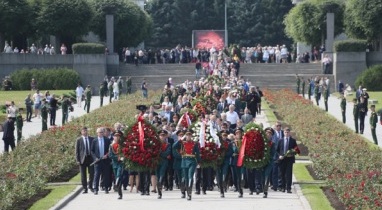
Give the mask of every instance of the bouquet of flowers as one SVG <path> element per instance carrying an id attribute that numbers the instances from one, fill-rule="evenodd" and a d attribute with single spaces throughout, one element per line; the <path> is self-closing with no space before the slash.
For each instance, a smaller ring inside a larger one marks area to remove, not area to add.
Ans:
<path id="1" fill-rule="evenodd" d="M 270 160 L 270 143 L 266 139 L 265 134 L 262 128 L 258 125 L 254 123 L 250 123 L 246 125 L 242 143 L 242 146 L 244 146 L 244 158 L 243 163 L 244 167 L 250 169 L 257 168 L 261 168 L 268 164 Z"/>
<path id="2" fill-rule="evenodd" d="M 125 167 L 130 170 L 137 171 L 147 171 L 156 168 L 160 157 L 161 143 L 156 131 L 155 127 L 145 120 L 141 116 L 137 119 L 139 120 L 131 126 L 128 126 L 128 129 L 124 132 L 127 134 L 121 146 L 124 157 Z"/>
<path id="3" fill-rule="evenodd" d="M 202 168 L 211 167 L 216 168 L 217 166 L 217 162 L 219 155 L 218 145 L 220 145 L 220 142 L 218 136 L 213 133 L 216 133 L 210 129 L 214 128 L 210 128 L 209 124 L 203 122 L 199 122 L 194 125 L 193 130 L 195 131 L 193 135 L 194 139 L 198 140 L 200 144 L 201 166 Z"/>
<path id="4" fill-rule="evenodd" d="M 197 101 L 193 107 L 193 109 L 199 116 L 203 114 L 206 114 L 206 110 L 204 104 L 203 105 L 202 101 Z"/>
<path id="5" fill-rule="evenodd" d="M 298 146 L 294 147 L 293 149 L 287 150 L 287 152 L 283 155 L 285 156 L 280 156 L 279 160 L 280 159 L 281 160 L 285 158 L 286 157 L 292 157 L 296 155 L 296 154 L 300 154 L 300 148 L 299 150 Z"/>
<path id="6" fill-rule="evenodd" d="M 185 128 L 191 127 L 190 126 L 190 124 L 195 122 L 197 119 L 197 114 L 194 110 L 190 109 L 183 108 L 180 112 L 181 116 L 179 123 Z"/>

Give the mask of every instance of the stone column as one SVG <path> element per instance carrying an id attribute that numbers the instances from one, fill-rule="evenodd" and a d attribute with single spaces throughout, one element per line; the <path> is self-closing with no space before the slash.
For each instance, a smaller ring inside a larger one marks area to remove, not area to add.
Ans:
<path id="1" fill-rule="evenodd" d="M 106 15 L 106 44 L 110 54 L 114 53 L 114 15 L 108 14 L 110 15 Z"/>
<path id="2" fill-rule="evenodd" d="M 325 49 L 326 47 L 326 52 L 330 53 L 333 52 L 334 34 L 334 13 L 327 13 L 327 18 L 326 22 L 327 26 L 327 37 L 326 44 Z"/>

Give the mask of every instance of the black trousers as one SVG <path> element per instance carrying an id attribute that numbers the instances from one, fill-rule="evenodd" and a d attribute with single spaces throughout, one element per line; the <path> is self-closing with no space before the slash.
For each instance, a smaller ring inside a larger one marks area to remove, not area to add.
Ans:
<path id="1" fill-rule="evenodd" d="M 100 178 L 101 174 L 102 175 L 103 181 L 103 188 L 104 186 L 106 190 L 107 189 L 111 186 L 110 179 L 110 171 L 111 167 L 110 164 L 110 160 L 106 159 L 105 160 L 101 160 L 99 163 L 95 164 L 94 169 L 95 173 L 94 177 L 93 186 L 94 190 L 97 191 L 99 190 Z"/>
<path id="2" fill-rule="evenodd" d="M 50 109 L 50 125 L 55 125 L 56 115 L 56 108 L 52 107 Z"/>
<path id="3" fill-rule="evenodd" d="M 12 140 L 4 140 L 4 150 L 5 152 L 9 152 L 9 146 L 11 146 L 12 151 L 14 150 L 15 146 L 15 141 L 14 139 Z"/>
<path id="4" fill-rule="evenodd" d="M 151 182 L 151 174 L 148 170 L 147 172 L 139 172 L 139 177 L 140 181 L 139 188 L 140 188 L 139 190 L 143 193 L 149 193 L 149 189 Z"/>
<path id="5" fill-rule="evenodd" d="M 360 125 L 360 133 L 363 134 L 364 130 L 364 124 L 366 113 L 367 112 L 361 112 L 359 113 Z"/>
<path id="6" fill-rule="evenodd" d="M 85 160 L 83 164 L 80 164 L 80 168 L 81 180 L 82 185 L 84 189 L 93 189 L 94 173 L 94 166 L 90 166 L 90 165 L 92 162 L 92 157 L 89 155 L 85 157 Z M 87 182 L 87 172 L 89 175 L 89 182 Z"/>
<path id="7" fill-rule="evenodd" d="M 27 111 L 26 114 L 26 120 L 27 122 L 31 121 L 32 113 L 32 106 L 26 106 Z"/>
<path id="8" fill-rule="evenodd" d="M 208 167 L 209 168 L 197 168 L 196 171 L 196 185 L 195 187 L 197 192 L 200 192 L 201 187 L 203 192 L 205 192 L 207 189 L 212 187 L 212 172 L 213 174 L 212 168 Z"/>
<path id="9" fill-rule="evenodd" d="M 359 121 L 358 117 L 354 117 L 354 118 L 355 132 L 358 133 L 359 132 L 359 128 L 358 121 Z"/>
<path id="10" fill-rule="evenodd" d="M 282 189 L 291 190 L 292 178 L 293 163 L 293 159 L 287 157 L 281 161 L 279 165 L 281 174 L 282 185 L 281 187 Z"/>
<path id="11" fill-rule="evenodd" d="M 173 161 L 169 161 L 169 165 L 167 166 L 167 170 L 164 177 L 164 186 L 167 190 L 168 189 L 172 190 L 173 188 L 174 178 Z"/>

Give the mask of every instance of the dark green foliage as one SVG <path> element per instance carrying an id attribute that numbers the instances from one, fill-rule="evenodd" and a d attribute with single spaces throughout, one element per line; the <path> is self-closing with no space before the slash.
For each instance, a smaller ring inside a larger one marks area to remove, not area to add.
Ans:
<path id="1" fill-rule="evenodd" d="M 137 5 L 129 0 L 91 0 L 91 5 L 93 9 L 94 13 L 94 18 L 92 22 L 92 31 L 99 35 L 102 40 L 106 40 L 106 14 L 114 14 L 114 34 L 115 36 L 114 41 L 115 49 L 126 46 L 135 46 L 149 37 L 152 23 L 150 16 Z"/>
<path id="2" fill-rule="evenodd" d="M 348 35 L 354 38 L 362 39 L 366 39 L 370 41 L 378 40 L 382 34 L 382 23 L 381 19 L 382 9 L 382 4 L 380 0 L 348 0 L 346 3 L 346 8 L 344 21 L 346 27 L 346 31 Z"/>
<path id="3" fill-rule="evenodd" d="M 11 74 L 11 79 L 13 82 L 13 90 L 30 90 L 30 82 L 32 78 L 36 79 L 38 88 L 44 90 L 75 89 L 80 79 L 79 73 L 71 69 L 63 68 L 59 68 L 55 69 L 23 69 L 15 72 Z"/>
<path id="4" fill-rule="evenodd" d="M 361 73 L 356 80 L 355 85 L 357 87 L 361 85 L 366 88 L 367 88 L 368 91 L 382 91 L 382 65 L 376 65 L 369 68 Z"/>
<path id="5" fill-rule="evenodd" d="M 104 54 L 105 52 L 105 47 L 103 44 L 95 43 L 77 43 L 72 45 L 73 53 L 74 54 Z"/>
<path id="6" fill-rule="evenodd" d="M 367 47 L 367 41 L 365 40 L 344 40 L 342 41 L 338 41 L 334 43 L 334 48 L 335 52 L 365 52 Z"/>
<path id="7" fill-rule="evenodd" d="M 148 45 L 160 47 L 173 47 L 179 44 L 183 46 L 190 46 L 192 39 L 192 30 L 224 30 L 224 22 L 225 0 L 212 0 L 208 1 L 202 0 L 153 0 L 149 2 L 148 10 L 153 20 L 153 37 L 148 41 Z M 250 46 L 260 43 L 267 45 L 286 44 L 291 43 L 291 40 L 285 36 L 283 22 L 284 15 L 293 7 L 291 0 L 236 0 L 234 1 L 227 1 L 227 5 L 228 19 L 227 23 L 228 29 L 228 39 L 229 43 L 236 43 L 241 45 Z"/>
<path id="8" fill-rule="evenodd" d="M 293 8 L 286 16 L 284 21 L 286 34 L 296 42 L 302 42 L 308 44 L 316 45 L 320 45 L 326 37 L 326 16 L 328 12 L 335 13 L 335 31 L 334 35 L 336 36 L 342 33 L 344 29 L 343 22 L 344 4 L 342 0 L 307 0 L 301 3 L 300 3 Z"/>

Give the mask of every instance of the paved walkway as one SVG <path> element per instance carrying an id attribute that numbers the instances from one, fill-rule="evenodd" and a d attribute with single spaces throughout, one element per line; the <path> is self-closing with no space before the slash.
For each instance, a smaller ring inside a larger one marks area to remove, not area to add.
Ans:
<path id="1" fill-rule="evenodd" d="M 24 124 L 22 133 L 23 139 L 21 140 L 27 139 L 31 136 L 41 133 L 42 127 L 42 123 L 41 118 L 36 118 L 33 113 L 31 122 L 28 122 L 24 121 Z M 69 121 L 70 121 L 75 118 L 79 117 L 86 114 L 86 112 L 83 108 L 85 102 L 84 101 L 81 103 L 81 107 L 78 107 L 77 104 L 73 104 L 74 110 L 73 112 L 69 112 Z M 92 99 L 90 109 L 91 111 L 96 109 L 99 108 L 100 102 L 100 97 L 98 96 L 93 96 Z M 62 123 L 62 111 L 63 110 L 59 109 L 56 114 L 56 125 L 61 127 Z M 0 140 L 0 153 L 3 153 L 4 149 L 4 141 Z M 109 100 L 105 96 L 104 101 L 104 105 L 108 105 L 109 104 Z M 50 127 L 49 124 L 49 115 L 48 118 L 48 128 Z M 3 133 L 4 132 L 0 132 L 0 136 L 2 137 Z M 16 132 L 15 130 L 15 137 L 17 137 Z"/>
<path id="2" fill-rule="evenodd" d="M 331 94 L 328 100 L 328 112 L 338 120 L 342 123 L 342 116 L 340 104 L 341 100 L 338 98 L 332 95 Z M 352 102 L 347 102 L 346 111 L 346 126 L 348 126 L 351 130 L 355 131 L 354 124 L 353 109 L 354 103 Z M 365 118 L 365 122 L 364 133 L 361 135 L 363 136 L 370 141 L 373 142 L 369 121 L 370 114 L 370 110 Z M 376 132 L 378 141 L 380 147 L 382 144 L 382 128 L 379 122 L 379 117 L 378 119 L 377 128 Z M 319 107 L 323 109 L 325 109 L 325 107 L 323 99 L 319 102 Z M 315 105 L 316 104 L 313 98 L 312 97 L 312 102 L 313 100 Z"/>
<path id="3" fill-rule="evenodd" d="M 259 209 L 292 210 L 306 210 L 311 209 L 309 204 L 306 199 L 302 194 L 299 185 L 293 185 L 292 188 L 293 193 L 292 194 L 270 191 L 267 199 L 262 198 L 262 194 L 258 195 L 249 195 L 249 191 L 245 188 L 244 193 L 244 198 L 240 199 L 239 200 L 237 192 L 229 191 L 226 193 L 225 198 L 221 198 L 217 188 L 212 191 L 207 191 L 207 195 L 192 195 L 192 201 L 188 201 L 180 198 L 181 194 L 178 188 L 171 191 L 164 191 L 161 201 L 157 199 L 157 194 L 152 192 L 150 196 L 142 196 L 139 194 L 134 192 L 130 194 L 128 186 L 128 191 L 123 192 L 124 196 L 122 200 L 117 200 L 118 196 L 116 192 L 110 192 L 108 195 L 101 191 L 97 196 L 91 193 L 85 194 L 80 194 L 72 200 L 69 196 L 61 201 L 54 207 L 51 209 L 60 209 L 58 206 L 64 202 L 69 202 L 61 209 L 73 210 L 81 210 L 85 207 L 92 210 L 115 209 L 143 210 L 144 209 L 179 209 L 186 210 L 205 209 L 238 210 Z M 257 123 L 263 123 L 264 127 L 268 127 L 269 125 L 264 113 L 256 118 Z M 82 190 L 82 188 L 77 188 L 77 192 Z M 294 176 L 292 181 L 295 181 Z"/>

